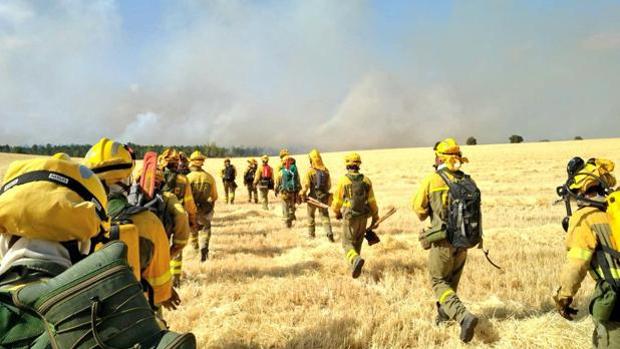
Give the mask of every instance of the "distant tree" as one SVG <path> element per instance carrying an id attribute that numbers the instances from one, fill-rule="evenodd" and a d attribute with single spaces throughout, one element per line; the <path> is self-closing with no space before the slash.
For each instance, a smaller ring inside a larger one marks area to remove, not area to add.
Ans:
<path id="1" fill-rule="evenodd" d="M 540 142 L 550 142 L 550 140 L 548 139 L 544 139 L 540 140 Z"/>
<path id="2" fill-rule="evenodd" d="M 466 143 L 468 145 L 477 145 L 477 139 L 475 137 L 471 136 L 467 138 Z"/>
<path id="3" fill-rule="evenodd" d="M 513 135 L 509 137 L 510 144 L 511 143 L 522 143 L 524 140 L 522 136 L 518 135 Z"/>
<path id="4" fill-rule="evenodd" d="M 575 139 L 573 140 L 583 140 L 583 137 L 579 136 L 577 136 L 573 138 Z"/>

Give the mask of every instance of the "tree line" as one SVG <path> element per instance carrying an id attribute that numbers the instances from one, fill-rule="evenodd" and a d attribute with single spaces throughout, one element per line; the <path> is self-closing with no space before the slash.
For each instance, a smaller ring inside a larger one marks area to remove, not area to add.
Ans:
<path id="1" fill-rule="evenodd" d="M 172 147 L 183 152 L 189 156 L 193 151 L 198 150 L 209 157 L 253 157 L 260 156 L 264 154 L 270 155 L 274 155 L 278 152 L 274 149 L 259 147 L 221 147 L 213 143 L 202 145 L 167 146 L 161 145 L 141 145 L 133 143 L 126 144 L 132 148 L 135 153 L 137 158 L 143 158 L 144 154 L 149 151 L 154 151 L 161 154 L 165 148 Z M 79 144 L 57 145 L 50 144 L 40 145 L 21 145 L 13 146 L 6 144 L 0 146 L 0 152 L 39 155 L 51 155 L 62 152 L 67 154 L 72 157 L 83 157 L 92 145 L 88 144 Z"/>

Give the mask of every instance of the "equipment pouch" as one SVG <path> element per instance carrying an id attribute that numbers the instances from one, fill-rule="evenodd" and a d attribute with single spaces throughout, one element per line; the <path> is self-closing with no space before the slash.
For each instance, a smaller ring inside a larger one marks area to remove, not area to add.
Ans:
<path id="1" fill-rule="evenodd" d="M 440 227 L 438 228 L 431 228 L 423 230 L 420 234 L 419 239 L 422 246 L 426 250 L 430 249 L 432 243 L 443 240 L 447 238 L 447 233 L 444 227 Z"/>
<path id="2" fill-rule="evenodd" d="M 160 327 L 152 310 L 143 294 L 142 286 L 136 281 L 126 261 L 127 246 L 119 241 L 113 241 L 56 277 L 51 279 L 29 285 L 11 293 L 17 307 L 34 310 L 44 321 L 49 340 L 54 348 L 119 348 L 138 347 L 146 349 L 159 348 L 195 348 L 195 340 L 192 334 L 183 335 L 169 332 Z M 167 342 L 161 343 L 165 337 Z"/>
<path id="3" fill-rule="evenodd" d="M 597 282 L 593 296 L 589 306 L 589 311 L 593 318 L 602 323 L 609 321 L 618 321 L 620 318 L 620 309 L 615 309 L 618 305 L 617 298 L 618 294 L 605 280 L 601 280 Z"/>

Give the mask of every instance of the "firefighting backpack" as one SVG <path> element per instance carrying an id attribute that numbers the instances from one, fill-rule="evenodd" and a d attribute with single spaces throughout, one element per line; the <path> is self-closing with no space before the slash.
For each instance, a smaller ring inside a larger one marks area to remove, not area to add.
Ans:
<path id="1" fill-rule="evenodd" d="M 142 287 L 135 279 L 125 259 L 127 246 L 115 240 L 57 276 L 52 278 L 31 283 L 23 287 L 0 289 L 0 317 L 6 317 L 14 324 L 28 326 L 20 328 L 9 326 L 8 333 L 15 335 L 9 338 L 0 333 L 0 347 L 21 348 L 129 348 L 155 349 L 164 348 L 188 349 L 196 347 L 195 337 L 191 333 L 179 334 L 165 330 L 160 325 L 142 292 Z M 7 323 L 0 323 L 0 328 L 5 327 Z M 28 333 L 30 338 L 19 337 Z"/>
<path id="2" fill-rule="evenodd" d="M 298 183 L 299 174 L 298 173 L 297 167 L 294 161 L 292 161 L 284 166 L 282 166 L 281 173 L 282 177 L 281 180 L 281 184 L 280 191 L 285 192 L 296 192 L 300 190 L 297 183 Z"/>
<path id="3" fill-rule="evenodd" d="M 328 172 L 323 170 L 315 169 L 314 181 L 313 192 L 314 196 L 319 200 L 323 200 L 329 196 L 329 191 L 328 186 L 329 176 Z"/>
<path id="4" fill-rule="evenodd" d="M 364 174 L 347 174 L 347 176 L 351 182 L 349 189 L 351 191 L 345 194 L 349 201 L 350 207 L 345 214 L 351 218 L 363 216 L 368 216 L 370 213 L 370 207 L 368 203 L 368 198 L 370 190 L 369 185 L 364 180 Z"/>
<path id="5" fill-rule="evenodd" d="M 482 238 L 481 211 L 481 193 L 476 184 L 469 176 L 461 172 L 457 173 L 456 180 L 450 180 L 442 169 L 436 172 L 443 180 L 449 188 L 448 197 L 448 204 L 446 228 L 448 241 L 456 248 L 470 248 L 479 244 Z"/>

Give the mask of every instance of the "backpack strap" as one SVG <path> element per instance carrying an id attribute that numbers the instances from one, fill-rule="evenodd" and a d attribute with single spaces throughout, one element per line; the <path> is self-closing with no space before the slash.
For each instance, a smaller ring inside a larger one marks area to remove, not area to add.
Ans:
<path id="1" fill-rule="evenodd" d="M 595 233 L 599 241 L 597 248 L 595 249 L 595 253 L 596 261 L 601 268 L 603 275 L 604 280 L 612 286 L 616 290 L 620 290 L 620 282 L 614 278 L 611 272 L 611 267 L 607 258 L 607 256 L 612 257 L 610 258 L 620 259 L 620 252 L 615 250 L 610 247 L 607 239 L 602 233 L 595 229 Z"/>
<path id="2" fill-rule="evenodd" d="M 91 202 L 95 204 L 96 213 L 102 221 L 106 221 L 107 219 L 106 211 L 101 202 L 83 185 L 78 181 L 70 177 L 58 172 L 43 170 L 29 172 L 17 177 L 9 182 L 0 187 L 0 195 L 4 194 L 7 191 L 16 186 L 39 181 L 45 181 L 60 185 L 71 190 L 80 196 L 83 200 Z"/>
<path id="3" fill-rule="evenodd" d="M 442 170 L 438 170 L 435 172 L 439 175 L 449 188 L 449 190 L 454 192 L 455 191 L 457 190 L 456 185 L 454 182 L 449 179 L 445 172 L 447 170 L 443 169 Z"/>

